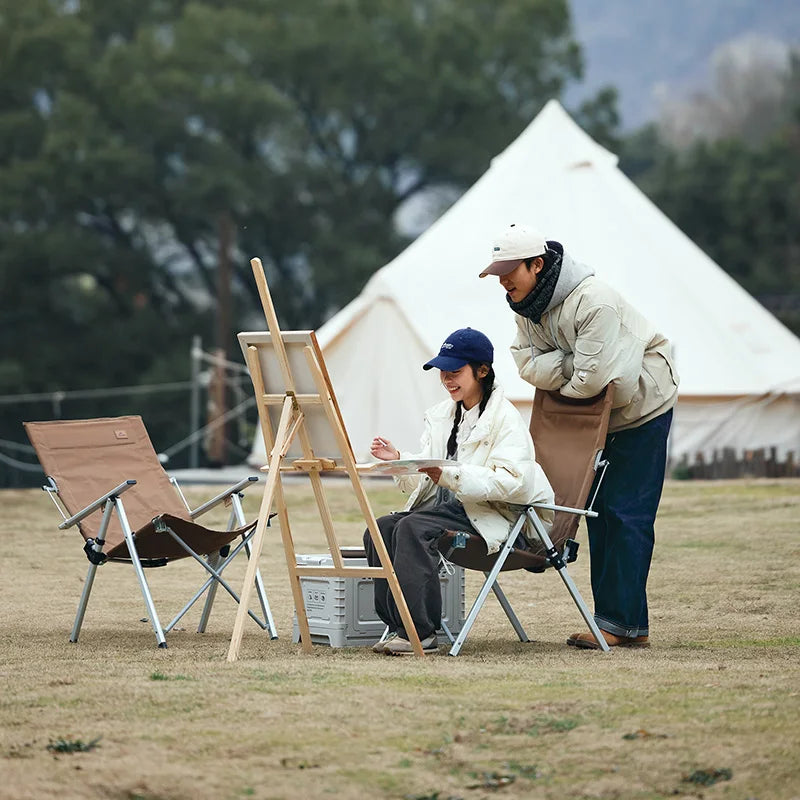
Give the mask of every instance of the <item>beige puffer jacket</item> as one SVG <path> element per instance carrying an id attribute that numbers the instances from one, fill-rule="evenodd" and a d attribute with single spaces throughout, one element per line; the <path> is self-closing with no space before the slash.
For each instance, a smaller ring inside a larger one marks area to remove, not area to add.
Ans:
<path id="1" fill-rule="evenodd" d="M 528 428 L 518 411 L 504 396 L 502 389 L 496 383 L 485 409 L 467 440 L 458 447 L 458 465 L 443 467 L 439 484 L 453 492 L 462 504 L 468 517 L 486 542 L 489 553 L 496 552 L 507 537 L 511 526 L 518 518 L 520 509 L 512 506 L 535 502 L 554 503 L 553 491 L 541 467 L 535 460 L 535 452 Z M 448 399 L 426 411 L 420 453 L 401 453 L 401 458 L 446 458 L 447 444 L 452 428 L 456 404 Z M 437 486 L 426 474 L 394 477 L 401 490 L 411 495 L 404 510 L 409 511 L 421 505 L 434 496 Z M 548 530 L 552 523 L 553 511 L 536 510 Z M 533 532 L 524 531 L 530 538 Z"/>
<path id="2" fill-rule="evenodd" d="M 574 261 L 565 253 L 553 298 L 538 324 L 516 313 L 517 332 L 511 351 L 521 377 L 539 389 L 557 390 L 566 397 L 585 398 L 597 395 L 609 382 L 615 384 L 615 398 L 609 426 L 611 432 L 637 427 L 669 410 L 676 402 L 679 379 L 671 358 L 669 341 L 615 290 L 594 277 L 590 269 Z"/>

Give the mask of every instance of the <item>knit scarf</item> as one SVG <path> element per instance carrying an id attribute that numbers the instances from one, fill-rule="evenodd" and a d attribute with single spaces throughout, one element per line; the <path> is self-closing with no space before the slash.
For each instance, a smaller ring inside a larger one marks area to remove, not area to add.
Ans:
<path id="1" fill-rule="evenodd" d="M 508 294 L 506 299 L 511 309 L 516 313 L 529 319 L 538 325 L 542 316 L 552 298 L 561 270 L 563 254 L 554 249 L 548 249 L 545 259 L 545 268 L 539 273 L 535 287 L 525 298 L 518 302 L 513 302 Z"/>

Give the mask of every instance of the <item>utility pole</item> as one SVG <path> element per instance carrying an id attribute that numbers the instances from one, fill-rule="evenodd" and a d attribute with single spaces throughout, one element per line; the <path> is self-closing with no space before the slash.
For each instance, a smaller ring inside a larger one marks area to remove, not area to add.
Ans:
<path id="1" fill-rule="evenodd" d="M 226 362 L 228 355 L 227 349 L 231 318 L 231 252 L 233 244 L 233 224 L 229 212 L 223 211 L 218 218 L 218 234 L 219 246 L 217 280 L 216 345 L 215 354 L 217 362 L 212 373 L 212 381 L 209 394 L 209 424 L 223 416 L 227 410 Z M 227 441 L 225 425 L 220 424 L 209 432 L 208 456 L 210 461 L 221 466 L 227 462 Z"/>
<path id="2" fill-rule="evenodd" d="M 190 410 L 190 430 L 193 435 L 200 429 L 200 392 L 202 348 L 200 336 L 194 335 L 192 341 L 190 356 L 191 362 L 191 387 Z M 191 442 L 189 456 L 189 467 L 193 469 L 197 468 L 199 464 L 199 437 L 194 437 Z"/>

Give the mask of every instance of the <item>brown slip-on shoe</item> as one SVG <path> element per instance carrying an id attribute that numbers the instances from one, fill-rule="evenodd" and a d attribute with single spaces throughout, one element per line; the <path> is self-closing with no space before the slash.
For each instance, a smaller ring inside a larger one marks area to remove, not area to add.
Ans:
<path id="1" fill-rule="evenodd" d="M 644 636 L 632 637 L 618 636 L 609 632 L 601 631 L 609 647 L 617 647 L 644 648 L 649 647 L 649 636 Z M 567 640 L 567 644 L 582 649 L 601 649 L 590 632 L 573 633 Z"/>

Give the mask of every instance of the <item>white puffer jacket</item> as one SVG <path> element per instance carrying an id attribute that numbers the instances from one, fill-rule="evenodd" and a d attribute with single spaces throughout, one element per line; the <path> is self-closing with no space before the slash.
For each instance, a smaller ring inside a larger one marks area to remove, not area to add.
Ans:
<path id="1" fill-rule="evenodd" d="M 489 553 L 496 552 L 507 537 L 511 526 L 519 516 L 519 509 L 512 504 L 522 505 L 534 502 L 554 503 L 553 491 L 541 467 L 535 460 L 534 446 L 527 426 L 518 411 L 504 396 L 502 389 L 496 383 L 485 409 L 467 440 L 459 446 L 456 465 L 443 467 L 439 485 L 453 492 L 462 504 L 469 519 L 487 543 Z M 446 458 L 447 442 L 452 430 L 456 404 L 448 399 L 426 411 L 420 453 L 401 453 L 401 458 Z M 411 495 L 404 510 L 410 511 L 424 503 L 436 493 L 437 486 L 426 474 L 395 477 L 400 490 Z M 552 523 L 553 511 L 536 511 L 548 529 Z"/>

